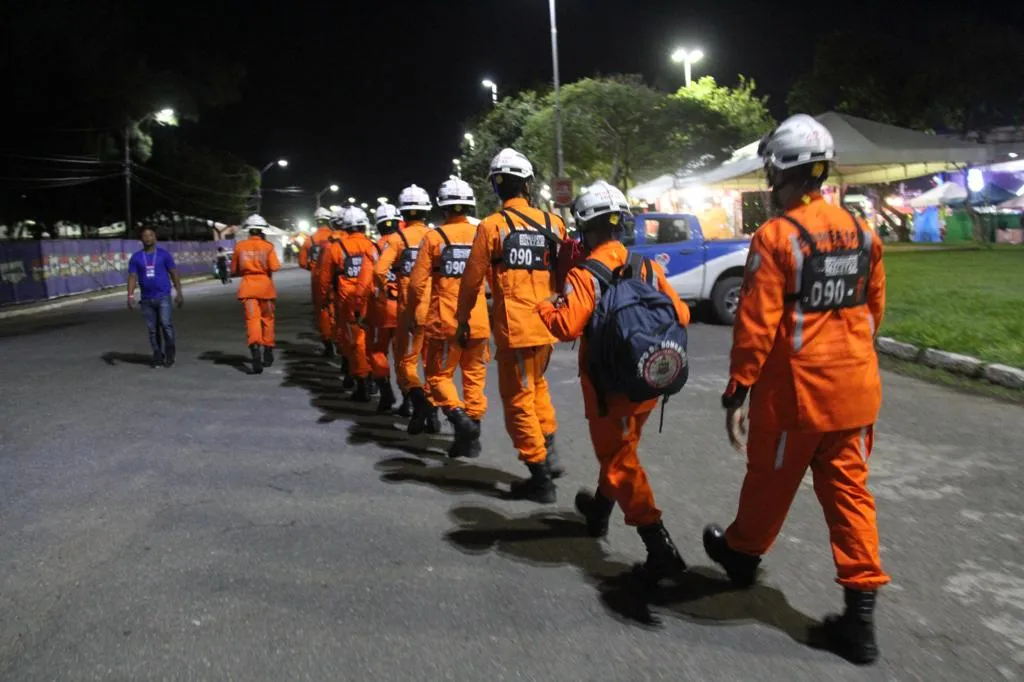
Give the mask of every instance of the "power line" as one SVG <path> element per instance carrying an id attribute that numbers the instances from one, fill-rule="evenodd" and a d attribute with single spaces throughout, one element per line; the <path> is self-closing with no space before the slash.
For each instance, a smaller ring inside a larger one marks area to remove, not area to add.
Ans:
<path id="1" fill-rule="evenodd" d="M 12 153 L 3 153 L 3 157 L 46 162 L 48 163 L 71 164 L 81 164 L 108 165 L 120 163 L 116 161 L 102 161 L 98 159 L 86 157 L 74 158 L 76 157 L 54 156 L 37 156 Z"/>
<path id="2" fill-rule="evenodd" d="M 180 194 L 174 193 L 166 188 L 161 188 L 153 185 L 148 181 L 134 175 L 133 181 L 143 188 L 163 198 L 173 202 L 184 203 L 190 203 L 197 206 L 226 213 L 235 213 L 239 212 L 239 206 L 230 206 L 219 204 L 215 204 L 191 198 Z M 240 200 L 246 198 L 245 196 L 237 196 Z"/>
<path id="3" fill-rule="evenodd" d="M 222 192 L 190 184 L 171 177 L 144 166 L 140 166 L 134 165 L 133 170 L 142 171 L 159 177 L 165 180 L 182 186 L 191 189 L 212 194 L 239 199 L 243 199 L 249 196 L 248 193 L 234 193 Z"/>

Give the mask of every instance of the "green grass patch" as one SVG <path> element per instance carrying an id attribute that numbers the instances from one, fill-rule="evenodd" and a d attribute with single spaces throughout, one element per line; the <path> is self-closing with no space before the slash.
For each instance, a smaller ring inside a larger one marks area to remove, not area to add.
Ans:
<path id="1" fill-rule="evenodd" d="M 1024 246 L 966 250 L 906 251 L 896 248 L 887 249 L 885 260 L 887 279 L 887 308 L 881 334 L 920 346 L 972 355 L 988 362 L 996 362 L 1024 368 Z"/>

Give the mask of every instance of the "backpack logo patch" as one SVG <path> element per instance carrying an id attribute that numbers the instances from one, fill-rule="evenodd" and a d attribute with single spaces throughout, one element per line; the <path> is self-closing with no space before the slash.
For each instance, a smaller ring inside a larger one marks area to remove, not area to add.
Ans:
<path id="1" fill-rule="evenodd" d="M 640 358 L 638 364 L 638 375 L 642 377 L 645 382 L 655 389 L 665 389 L 674 383 L 686 365 L 686 351 L 681 345 L 669 339 L 665 339 L 658 345 L 650 347 Z"/>

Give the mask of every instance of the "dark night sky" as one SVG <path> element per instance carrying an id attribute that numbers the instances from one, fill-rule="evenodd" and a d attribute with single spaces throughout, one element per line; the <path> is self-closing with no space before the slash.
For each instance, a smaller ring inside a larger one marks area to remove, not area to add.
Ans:
<path id="1" fill-rule="evenodd" d="M 489 95 L 479 84 L 484 76 L 494 77 L 503 93 L 545 82 L 551 78 L 550 38 L 546 0 L 445 0 L 417 2 L 281 2 L 224 0 L 175 10 L 167 3 L 152 3 L 154 13 L 182 12 L 227 53 L 237 55 L 248 67 L 241 101 L 224 109 L 202 112 L 201 121 L 188 134 L 231 151 L 258 167 L 278 155 L 288 157 L 291 167 L 268 173 L 266 187 L 295 184 L 312 191 L 334 181 L 343 185 L 342 193 L 370 202 L 381 193 L 394 198 L 401 187 L 414 181 L 433 192 L 448 173 L 462 136 L 464 121 L 489 107 Z M 869 30 L 874 22 L 890 20 L 884 3 L 860 3 L 728 2 L 558 0 L 558 19 L 563 83 L 598 73 L 640 73 L 657 88 L 674 89 L 683 83 L 681 69 L 667 58 L 675 45 L 699 46 L 707 54 L 694 76 L 709 74 L 730 85 L 740 73 L 756 79 L 760 91 L 770 95 L 773 114 L 785 115 L 785 95 L 793 80 L 809 66 L 818 36 L 842 23 L 853 22 Z M 276 201 L 267 212 L 309 213 L 311 201 L 289 205 Z M 938 11 L 941 2 L 903 2 L 902 12 Z"/>

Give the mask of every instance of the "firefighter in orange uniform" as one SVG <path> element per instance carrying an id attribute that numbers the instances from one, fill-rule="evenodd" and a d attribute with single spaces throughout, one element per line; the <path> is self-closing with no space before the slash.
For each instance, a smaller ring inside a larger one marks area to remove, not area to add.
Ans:
<path id="1" fill-rule="evenodd" d="M 381 287 L 374 283 L 367 315 L 367 322 L 370 327 L 368 334 L 367 347 L 372 376 L 377 386 L 380 397 L 377 408 L 378 413 L 390 412 L 396 400 L 391 383 L 388 352 L 396 343 L 397 314 L 399 289 L 396 276 L 393 268 L 388 271 L 385 286 Z M 401 228 L 401 217 L 396 207 L 383 201 L 376 210 L 375 218 L 376 226 L 380 236 L 375 243 L 376 253 L 374 268 L 382 253 L 384 246 L 389 237 Z"/>
<path id="2" fill-rule="evenodd" d="M 448 454 L 452 457 L 477 457 L 480 453 L 480 423 L 486 411 L 487 401 L 484 391 L 488 363 L 490 359 L 490 328 L 485 295 L 481 289 L 470 317 L 469 335 L 462 346 L 454 339 L 457 326 L 455 315 L 461 280 L 477 229 L 466 217 L 476 205 L 473 189 L 461 179 L 453 177 L 441 185 L 436 202 L 444 211 L 444 224 L 424 237 L 408 288 L 407 327 L 424 330 L 426 340 L 426 376 L 433 404 L 443 410 L 455 430 L 455 440 Z M 463 393 L 461 400 L 454 381 L 455 369 L 461 369 Z"/>
<path id="3" fill-rule="evenodd" d="M 461 340 L 469 337 L 471 312 L 476 308 L 485 279 L 489 274 L 493 301 L 492 313 L 499 374 L 499 390 L 503 403 L 506 428 L 521 459 L 528 467 L 530 477 L 511 485 L 511 497 L 552 504 L 557 496 L 553 479 L 564 473 L 556 458 L 553 445 L 557 425 L 545 374 L 555 340 L 536 313 L 537 304 L 555 293 L 555 271 L 558 246 L 565 237 L 565 228 L 561 218 L 529 206 L 529 199 L 534 174 L 532 165 L 524 155 L 512 149 L 504 149 L 492 160 L 490 171 L 492 186 L 503 203 L 503 209 L 480 222 L 462 280 L 456 317 L 458 321 L 457 337 Z"/>
<path id="4" fill-rule="evenodd" d="M 345 233 L 341 238 L 329 241 L 322 257 L 320 280 L 321 295 L 326 295 L 328 290 L 333 287 L 335 298 L 336 337 L 347 361 L 348 372 L 346 378 L 350 380 L 356 391 L 349 398 L 357 403 L 370 401 L 370 370 L 366 349 L 365 317 L 372 287 L 373 265 L 376 254 L 375 246 L 365 234 L 369 221 L 364 210 L 355 206 L 349 206 L 342 209 L 337 216 Z"/>
<path id="5" fill-rule="evenodd" d="M 319 299 L 320 293 L 318 282 L 317 265 L 324 246 L 333 233 L 330 220 L 331 212 L 321 207 L 316 209 L 315 216 L 317 230 L 305 240 L 299 252 L 299 267 L 309 270 L 311 275 L 311 286 L 314 310 L 315 324 L 323 345 L 323 357 L 330 357 L 334 356 L 333 332 L 334 328 L 333 313 L 333 306 L 325 306 L 323 301 Z"/>
<path id="6" fill-rule="evenodd" d="M 375 268 L 375 278 L 378 289 L 386 286 L 389 274 L 393 269 L 398 281 L 398 314 L 399 326 L 396 332 L 398 341 L 394 352 L 397 380 L 403 396 L 403 403 L 399 410 L 401 416 L 411 416 L 407 432 L 414 435 L 422 432 L 439 433 L 441 427 L 436 411 L 430 402 L 424 382 L 420 378 L 419 368 L 422 363 L 424 329 L 410 330 L 402 325 L 405 315 L 409 278 L 417 258 L 422 239 L 431 230 L 424 221 L 432 206 L 429 194 L 422 188 L 414 184 L 402 190 L 399 197 L 398 207 L 405 222 L 404 226 L 386 240 Z"/>
<path id="7" fill-rule="evenodd" d="M 653 491 L 636 453 L 643 427 L 658 402 L 657 398 L 641 402 L 631 402 L 625 394 L 608 391 L 600 401 L 591 372 L 588 337 L 584 335 L 596 307 L 602 284 L 584 266 L 569 270 L 562 294 L 542 301 L 537 310 L 546 327 L 560 341 L 567 342 L 582 338 L 579 354 L 579 368 L 586 416 L 596 457 L 600 465 L 599 483 L 595 493 L 580 492 L 575 499 L 576 508 L 585 517 L 589 533 L 596 538 L 607 535 L 610 515 L 615 503 L 623 510 L 626 524 L 636 528 L 647 549 L 645 572 L 654 581 L 685 572 L 686 565 L 661 520 L 662 513 L 655 503 Z M 618 188 L 599 180 L 574 202 L 578 230 L 583 236 L 589 258 L 601 264 L 611 273 L 626 265 L 629 254 L 617 237 L 629 212 L 627 199 Z M 690 322 L 689 310 L 668 283 L 660 265 L 649 261 L 654 273 L 656 288 L 671 300 L 679 324 L 684 327 Z"/>
<path id="8" fill-rule="evenodd" d="M 750 394 L 747 470 L 735 520 L 725 531 L 713 524 L 705 528 L 704 545 L 709 556 L 724 567 L 733 582 L 744 587 L 754 583 L 760 558 L 773 545 L 807 469 L 811 469 L 816 493 L 828 524 L 838 583 L 844 587 L 845 612 L 826 619 L 819 634 L 835 652 L 858 664 L 873 663 L 879 654 L 874 631 L 875 592 L 890 580 L 881 567 L 874 500 L 867 488 L 868 464 L 874 441 L 874 425 L 881 403 L 881 383 L 873 340 L 884 314 L 885 282 L 881 243 L 867 226 L 843 208 L 827 203 L 819 192 L 835 153 L 831 133 L 814 119 L 801 113 L 788 119 L 762 141 L 761 150 L 774 205 L 783 213 L 765 223 L 753 237 L 734 332 L 729 384 L 723 396 L 729 440 L 740 450 L 746 425 L 745 397 Z"/>
<path id="9" fill-rule="evenodd" d="M 252 360 L 252 373 L 261 374 L 264 366 L 271 366 L 274 361 L 273 350 L 275 346 L 275 312 L 276 290 L 272 280 L 272 273 L 278 271 L 281 267 L 273 245 L 264 239 L 262 231 L 270 225 L 260 216 L 255 214 L 249 216 L 241 227 L 249 229 L 250 238 L 237 244 L 234 250 L 231 269 L 234 276 L 243 278 L 237 296 L 244 306 L 248 342 Z"/>

